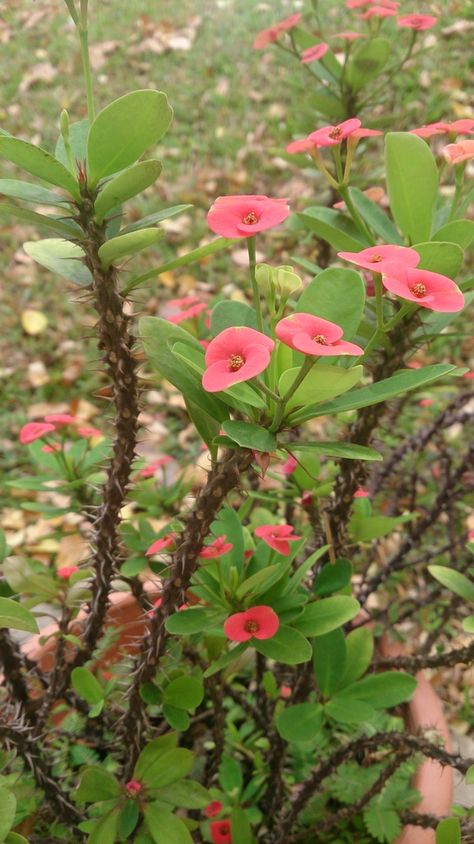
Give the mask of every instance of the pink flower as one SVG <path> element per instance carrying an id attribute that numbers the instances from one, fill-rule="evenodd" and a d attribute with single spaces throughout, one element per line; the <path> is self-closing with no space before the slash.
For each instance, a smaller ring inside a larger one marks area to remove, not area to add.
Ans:
<path id="1" fill-rule="evenodd" d="M 362 487 L 359 487 L 355 492 L 353 496 L 354 499 L 371 497 L 369 491 Z"/>
<path id="2" fill-rule="evenodd" d="M 303 153 L 315 148 L 316 144 L 308 137 L 298 139 L 292 142 L 287 146 L 286 151 L 287 153 L 292 154 Z"/>
<path id="3" fill-rule="evenodd" d="M 382 277 L 383 284 L 389 291 L 402 298 L 413 302 L 422 307 L 441 312 L 456 312 L 462 310 L 464 303 L 464 296 L 454 281 L 443 275 L 429 271 L 416 269 L 402 264 L 387 264 Z"/>
<path id="4" fill-rule="evenodd" d="M 258 232 L 274 227 L 284 221 L 289 216 L 289 208 L 287 199 L 275 199 L 260 195 L 235 195 L 218 197 L 213 204 L 208 214 L 208 223 L 211 230 L 222 236 L 232 238 L 240 238 L 252 236 Z"/>
<path id="5" fill-rule="evenodd" d="M 125 788 L 127 792 L 130 797 L 136 797 L 140 793 L 142 789 L 142 785 L 139 781 L 132 779 L 125 784 Z"/>
<path id="6" fill-rule="evenodd" d="M 414 249 L 395 245 L 378 245 L 364 249 L 359 252 L 338 252 L 338 257 L 355 264 L 360 267 L 366 269 L 379 273 L 383 272 L 385 266 L 389 263 L 399 262 L 401 264 L 412 267 L 416 267 L 420 261 L 420 256 Z"/>
<path id="7" fill-rule="evenodd" d="M 460 119 L 446 124 L 448 133 L 465 134 L 470 134 L 474 132 L 474 119 Z"/>
<path id="8" fill-rule="evenodd" d="M 283 474 L 287 475 L 291 475 L 298 467 L 298 463 L 296 459 L 293 455 L 289 455 L 285 463 L 283 464 L 282 469 Z"/>
<path id="9" fill-rule="evenodd" d="M 233 544 L 226 542 L 226 534 L 218 537 L 210 544 L 202 548 L 199 554 L 199 558 L 212 559 L 220 557 L 228 553 L 233 548 Z"/>
<path id="10" fill-rule="evenodd" d="M 272 638 L 276 633 L 279 627 L 279 620 L 278 616 L 271 607 L 264 605 L 253 607 L 243 612 L 236 613 L 228 617 L 224 625 L 224 632 L 229 639 L 233 641 L 244 642 L 254 637 L 261 640 Z"/>
<path id="11" fill-rule="evenodd" d="M 370 19 L 374 17 L 383 18 L 396 15 L 396 10 L 380 5 L 374 5 L 368 10 L 359 16 L 362 19 Z"/>
<path id="12" fill-rule="evenodd" d="M 141 477 L 146 478 L 154 476 L 156 473 L 157 469 L 167 464 L 173 460 L 172 456 L 165 455 L 161 457 L 156 459 L 143 468 L 138 472 L 138 476 Z"/>
<path id="13" fill-rule="evenodd" d="M 285 524 L 283 525 L 263 525 L 255 529 L 255 535 L 262 539 L 267 545 L 281 554 L 286 556 L 290 554 L 291 549 L 289 543 L 301 539 L 301 536 L 293 534 L 294 529 L 292 525 Z"/>
<path id="14" fill-rule="evenodd" d="M 411 131 L 411 133 L 423 138 L 429 138 L 436 135 L 448 133 L 452 135 L 465 134 L 471 134 L 474 130 L 474 120 L 470 119 L 461 119 L 450 123 L 439 121 L 434 123 L 425 125 Z"/>
<path id="15" fill-rule="evenodd" d="M 54 444 L 42 446 L 41 451 L 45 453 L 53 453 L 61 450 L 61 445 L 58 443 L 54 443 Z"/>
<path id="16" fill-rule="evenodd" d="M 231 822 L 228 820 L 222 820 L 220 821 L 215 821 L 210 824 L 210 831 L 213 844 L 232 844 L 232 837 Z"/>
<path id="17" fill-rule="evenodd" d="M 261 49 L 265 47 L 269 44 L 277 41 L 281 34 L 287 31 L 289 31 L 296 26 L 301 18 L 301 13 L 296 13 L 266 29 L 259 33 L 256 37 L 253 45 L 255 49 Z"/>
<path id="18" fill-rule="evenodd" d="M 423 398 L 425 399 L 421 399 L 418 403 L 420 407 L 429 407 L 433 405 L 433 400 L 429 398 Z"/>
<path id="19" fill-rule="evenodd" d="M 164 550 L 171 548 L 174 550 L 176 543 L 176 539 L 178 534 L 175 532 L 171 532 L 164 535 L 153 543 L 146 552 L 146 556 L 151 556 L 155 554 L 159 553 Z"/>
<path id="20" fill-rule="evenodd" d="M 291 687 L 290 687 L 286 685 L 282 685 L 280 688 L 280 697 L 283 699 L 288 699 L 291 697 L 292 691 Z"/>
<path id="21" fill-rule="evenodd" d="M 466 372 L 463 376 L 464 378 L 469 380 L 474 379 L 474 371 L 473 370 Z"/>
<path id="22" fill-rule="evenodd" d="M 359 38 L 366 38 L 367 36 L 366 34 L 353 31 L 343 31 L 345 32 L 338 33 L 333 36 L 335 38 L 341 38 L 351 42 Z"/>
<path id="23" fill-rule="evenodd" d="M 57 576 L 63 579 L 69 579 L 71 575 L 78 571 L 80 569 L 76 564 L 71 566 L 65 566 L 58 568 L 56 572 Z"/>
<path id="24" fill-rule="evenodd" d="M 348 9 L 352 9 L 361 8 L 361 7 L 370 5 L 373 1 L 374 0 L 346 0 L 346 6 Z"/>
<path id="25" fill-rule="evenodd" d="M 99 436 L 103 436 L 102 432 L 99 428 L 84 426 L 77 429 L 79 434 L 79 435 L 86 438 L 90 438 Z"/>
<path id="26" fill-rule="evenodd" d="M 383 135 L 383 131 L 367 128 L 362 128 L 362 127 L 352 132 L 349 138 L 349 142 L 356 142 L 364 138 L 369 137 L 373 137 Z"/>
<path id="27" fill-rule="evenodd" d="M 327 52 L 329 48 L 328 44 L 324 43 L 319 43 L 309 48 L 304 50 L 301 56 L 302 63 L 309 63 L 321 59 Z"/>
<path id="28" fill-rule="evenodd" d="M 218 392 L 238 383 L 248 380 L 258 375 L 267 368 L 274 345 L 274 341 L 262 333 L 252 328 L 236 326 L 225 329 L 216 336 L 210 343 L 205 353 L 206 370 L 203 376 L 202 382 L 204 389 L 210 392 Z"/>
<path id="29" fill-rule="evenodd" d="M 215 800 L 212 801 L 204 808 L 203 813 L 206 817 L 210 818 L 215 817 L 223 810 L 223 804 L 219 801 Z"/>
<path id="30" fill-rule="evenodd" d="M 466 140 L 456 143 L 447 145 L 443 150 L 443 154 L 446 160 L 450 164 L 455 165 L 474 159 L 474 140 Z"/>
<path id="31" fill-rule="evenodd" d="M 161 606 L 162 602 L 162 598 L 158 596 L 153 602 L 153 609 L 149 610 L 146 614 L 148 618 L 153 618 L 157 609 Z"/>
<path id="32" fill-rule="evenodd" d="M 199 297 L 192 295 L 187 296 L 173 299 L 168 302 L 168 306 L 179 308 L 185 308 L 200 302 Z"/>
<path id="33" fill-rule="evenodd" d="M 56 414 L 49 414 L 44 417 L 44 421 L 48 423 L 54 423 L 57 425 L 67 425 L 76 422 L 76 417 L 70 414 L 64 413 L 58 413 Z"/>
<path id="34" fill-rule="evenodd" d="M 314 356 L 351 355 L 358 355 L 363 354 L 363 350 L 355 344 L 342 340 L 343 329 L 334 323 L 307 313 L 295 313 L 277 323 L 276 334 L 279 340 L 292 348 L 305 354 Z"/>
<path id="35" fill-rule="evenodd" d="M 23 426 L 20 432 L 19 439 L 21 444 L 29 444 L 36 440 L 41 438 L 47 434 L 55 431 L 55 427 L 52 423 L 38 422 L 30 422 Z"/>
<path id="36" fill-rule="evenodd" d="M 437 22 L 437 18 L 431 15 L 415 14 L 411 14 L 398 18 L 397 23 L 398 27 L 407 28 L 418 31 L 423 31 L 432 28 Z"/>
<path id="37" fill-rule="evenodd" d="M 351 118 L 337 125 L 329 125 L 317 130 L 309 135 L 308 140 L 312 141 L 315 146 L 319 147 L 334 146 L 340 144 L 344 139 L 348 137 L 354 132 L 361 127 L 361 121 L 356 118 Z"/>
<path id="38" fill-rule="evenodd" d="M 199 303 L 193 305 L 186 309 L 179 312 L 168 317 L 168 321 L 174 324 L 179 324 L 184 321 L 198 317 L 207 307 L 207 303 Z"/>

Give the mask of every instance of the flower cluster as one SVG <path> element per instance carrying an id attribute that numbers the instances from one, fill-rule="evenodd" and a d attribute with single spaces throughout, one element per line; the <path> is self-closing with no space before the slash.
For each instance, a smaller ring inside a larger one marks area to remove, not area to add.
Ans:
<path id="1" fill-rule="evenodd" d="M 26 445 L 30 444 L 39 439 L 43 439 L 63 427 L 67 426 L 81 437 L 88 438 L 103 436 L 101 430 L 94 427 L 84 426 L 79 418 L 67 413 L 55 413 L 48 414 L 39 422 L 29 422 L 22 426 L 19 435 L 19 440 L 21 444 Z M 58 443 L 44 445 L 43 450 L 50 452 L 58 450 L 60 447 Z"/>

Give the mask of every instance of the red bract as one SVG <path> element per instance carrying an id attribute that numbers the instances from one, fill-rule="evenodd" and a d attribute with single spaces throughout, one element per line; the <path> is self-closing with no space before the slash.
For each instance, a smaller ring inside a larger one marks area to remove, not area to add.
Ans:
<path id="1" fill-rule="evenodd" d="M 253 45 L 255 49 L 261 49 L 272 43 L 276 42 L 282 33 L 289 31 L 296 26 L 301 18 L 301 13 L 296 13 L 266 29 L 259 33 L 256 37 Z"/>
<path id="2" fill-rule="evenodd" d="M 430 15 L 416 14 L 411 14 L 398 18 L 397 23 L 399 27 L 412 29 L 418 31 L 423 31 L 431 28 L 436 24 L 438 19 L 435 17 Z"/>
<path id="3" fill-rule="evenodd" d="M 283 464 L 282 469 L 283 474 L 290 475 L 297 469 L 298 463 L 296 459 L 293 455 L 289 455 L 285 463 Z"/>
<path id="4" fill-rule="evenodd" d="M 416 269 L 400 264 L 387 265 L 382 278 L 384 286 L 395 295 L 429 309 L 440 312 L 456 312 L 462 310 L 464 303 L 464 296 L 454 281 L 443 275 L 429 271 Z"/>
<path id="5" fill-rule="evenodd" d="M 259 232 L 274 227 L 284 221 L 289 216 L 289 208 L 287 199 L 276 199 L 261 195 L 233 195 L 229 196 L 218 197 L 213 204 L 208 214 L 208 224 L 212 231 L 225 237 L 234 238 L 250 237 Z"/>
<path id="6" fill-rule="evenodd" d="M 474 140 L 466 140 L 453 144 L 446 145 L 443 150 L 443 154 L 448 163 L 454 165 L 462 163 L 474 159 Z"/>
<path id="7" fill-rule="evenodd" d="M 226 636 L 233 641 L 243 642 L 247 641 L 253 637 L 262 640 L 272 638 L 276 633 L 279 627 L 279 620 L 278 616 L 271 607 L 263 605 L 253 607 L 243 612 L 236 613 L 228 617 L 224 625 L 224 631 Z"/>
<path id="8" fill-rule="evenodd" d="M 307 355 L 316 356 L 355 355 L 363 354 L 363 349 L 352 343 L 342 340 L 343 329 L 334 323 L 307 313 L 295 313 L 280 321 L 276 327 L 276 334 L 279 340 L 294 349 Z"/>
<path id="9" fill-rule="evenodd" d="M 292 691 L 291 687 L 290 687 L 286 685 L 282 685 L 280 688 L 280 697 L 284 699 L 288 699 L 291 697 Z"/>
<path id="10" fill-rule="evenodd" d="M 71 575 L 78 571 L 79 567 L 75 565 L 70 566 L 65 566 L 58 568 L 56 572 L 57 576 L 63 579 L 69 579 Z"/>
<path id="11" fill-rule="evenodd" d="M 146 552 L 146 556 L 151 556 L 169 548 L 173 548 L 174 549 L 177 536 L 177 532 L 171 532 L 168 534 L 166 534 L 157 540 L 148 548 Z"/>
<path id="12" fill-rule="evenodd" d="M 132 779 L 125 784 L 125 788 L 127 792 L 130 797 L 135 797 L 142 789 L 142 785 L 139 781 Z"/>
<path id="13" fill-rule="evenodd" d="M 385 266 L 389 263 L 399 262 L 401 264 L 412 267 L 416 267 L 418 265 L 420 258 L 419 254 L 413 249 L 396 245 L 378 245 L 364 249 L 359 252 L 338 252 L 338 257 L 355 264 L 360 267 L 380 273 L 383 272 Z"/>
<path id="14" fill-rule="evenodd" d="M 47 434 L 55 431 L 55 427 L 53 424 L 44 422 L 31 422 L 24 425 L 21 430 L 19 435 L 19 439 L 22 444 L 29 444 L 36 440 L 41 438 Z"/>
<path id="15" fill-rule="evenodd" d="M 304 50 L 301 56 L 302 63 L 309 63 L 321 59 L 327 52 L 329 48 L 328 44 L 324 43 L 319 43 L 309 48 Z"/>
<path id="16" fill-rule="evenodd" d="M 44 421 L 47 423 L 54 423 L 57 425 L 65 425 L 73 423 L 76 421 L 76 417 L 66 413 L 59 413 L 55 414 L 49 414 L 44 417 Z"/>
<path id="17" fill-rule="evenodd" d="M 233 543 L 226 542 L 227 536 L 223 535 L 218 537 L 210 544 L 202 548 L 199 554 L 199 558 L 210 559 L 217 558 L 226 554 L 233 548 Z"/>
<path id="18" fill-rule="evenodd" d="M 229 820 L 223 820 L 221 821 L 215 821 L 210 824 L 210 831 L 213 844 L 232 844 L 232 837 L 231 824 Z"/>
<path id="19" fill-rule="evenodd" d="M 287 556 L 291 550 L 289 543 L 301 539 L 301 536 L 295 535 L 293 526 L 285 524 L 286 525 L 264 525 L 255 529 L 255 534 L 264 541 L 267 545 L 281 554 Z"/>
<path id="20" fill-rule="evenodd" d="M 356 118 L 351 118 L 337 125 L 329 125 L 315 131 L 308 136 L 308 140 L 312 141 L 314 145 L 318 147 L 335 146 L 339 144 L 346 138 L 361 127 L 361 121 Z"/>
<path id="21" fill-rule="evenodd" d="M 206 351 L 205 360 L 207 368 L 203 376 L 202 382 L 204 389 L 210 392 L 218 392 L 238 383 L 251 379 L 261 373 L 269 365 L 271 353 L 274 347 L 274 341 L 262 333 L 254 329 L 246 327 L 230 327 L 221 332 L 210 343 Z"/>
<path id="22" fill-rule="evenodd" d="M 203 813 L 207 818 L 215 817 L 221 812 L 223 808 L 223 804 L 219 801 L 215 800 L 216 801 L 212 801 L 204 808 Z"/>
<path id="23" fill-rule="evenodd" d="M 410 131 L 410 133 L 422 138 L 429 138 L 437 135 L 446 133 L 447 129 L 446 128 L 447 124 L 440 122 L 433 122 L 435 123 L 428 124 Z"/>

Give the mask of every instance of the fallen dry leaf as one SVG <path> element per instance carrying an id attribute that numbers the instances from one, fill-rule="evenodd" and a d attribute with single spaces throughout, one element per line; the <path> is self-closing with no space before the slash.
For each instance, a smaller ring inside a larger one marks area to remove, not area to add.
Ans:
<path id="1" fill-rule="evenodd" d="M 37 335 L 43 332 L 48 325 L 48 319 L 43 312 L 33 309 L 25 309 L 21 315 L 21 323 L 24 330 L 28 335 Z"/>
<path id="2" fill-rule="evenodd" d="M 38 83 L 43 83 L 48 84 L 54 80 L 58 73 L 57 69 L 49 62 L 42 62 L 33 66 L 24 76 L 17 90 L 22 94 L 26 92 L 33 86 Z"/>
<path id="3" fill-rule="evenodd" d="M 50 377 L 43 361 L 33 361 L 28 366 L 27 375 L 29 383 L 35 388 L 43 386 L 50 382 Z"/>

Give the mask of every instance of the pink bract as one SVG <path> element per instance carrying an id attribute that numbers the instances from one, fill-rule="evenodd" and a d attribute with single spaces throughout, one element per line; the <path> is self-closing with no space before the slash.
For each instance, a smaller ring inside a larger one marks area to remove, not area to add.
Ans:
<path id="1" fill-rule="evenodd" d="M 353 496 L 354 499 L 370 497 L 370 493 L 365 488 L 361 487 L 359 487 L 355 492 Z"/>
<path id="2" fill-rule="evenodd" d="M 69 579 L 71 575 L 78 571 L 79 569 L 78 565 L 72 565 L 70 566 L 64 566 L 57 569 L 56 572 L 57 576 L 63 579 Z"/>
<path id="3" fill-rule="evenodd" d="M 383 135 L 383 131 L 367 128 L 362 128 L 362 127 L 352 132 L 349 138 L 349 142 L 357 141 L 364 138 L 369 137 L 373 137 Z"/>
<path id="4" fill-rule="evenodd" d="M 221 821 L 215 821 L 210 824 L 210 831 L 213 844 L 232 844 L 232 839 L 231 822 L 228 820 L 223 820 Z"/>
<path id="5" fill-rule="evenodd" d="M 174 549 L 177 536 L 177 532 L 171 532 L 168 534 L 166 534 L 154 542 L 147 550 L 145 556 L 151 556 L 169 548 L 173 548 Z"/>
<path id="6" fill-rule="evenodd" d="M 409 28 L 418 31 L 424 31 L 431 28 L 436 24 L 438 19 L 435 17 L 430 15 L 416 14 L 401 16 L 397 21 L 397 26 L 404 28 Z"/>
<path id="7" fill-rule="evenodd" d="M 157 469 L 167 464 L 173 460 L 172 456 L 165 455 L 161 457 L 156 459 L 140 470 L 138 474 L 141 477 L 146 478 L 154 476 L 156 473 Z"/>
<path id="8" fill-rule="evenodd" d="M 286 525 L 263 525 L 255 529 L 255 535 L 262 539 L 267 545 L 281 554 L 287 556 L 291 550 L 289 542 L 300 540 L 302 536 L 295 535 L 293 526 L 285 524 Z"/>
<path id="9" fill-rule="evenodd" d="M 54 424 L 43 422 L 31 422 L 26 424 L 22 427 L 19 435 L 19 439 L 22 444 L 29 444 L 36 440 L 41 438 L 47 434 L 56 430 Z"/>
<path id="10" fill-rule="evenodd" d="M 172 307 L 185 308 L 200 302 L 199 297 L 193 295 L 190 295 L 179 298 L 169 300 L 168 305 Z"/>
<path id="11" fill-rule="evenodd" d="M 207 307 L 207 303 L 196 303 L 188 308 L 183 310 L 177 314 L 174 314 L 168 317 L 168 321 L 174 324 L 179 324 L 184 321 L 195 318 L 201 314 Z"/>
<path id="12" fill-rule="evenodd" d="M 415 303 L 419 306 L 440 312 L 456 312 L 462 310 L 464 303 L 464 296 L 454 281 L 444 275 L 424 270 L 411 268 L 402 264 L 386 265 L 382 278 L 385 288 L 399 297 Z"/>
<path id="13" fill-rule="evenodd" d="M 208 545 L 202 548 L 199 554 L 199 558 L 212 559 L 220 557 L 232 550 L 233 544 L 229 542 L 226 542 L 227 536 L 225 535 L 221 535 Z"/>
<path id="14" fill-rule="evenodd" d="M 256 37 L 253 44 L 255 49 L 261 49 L 272 43 L 276 42 L 281 34 L 290 30 L 296 26 L 301 18 L 301 13 L 296 13 L 266 29 L 259 33 Z"/>
<path id="15" fill-rule="evenodd" d="M 440 121 L 422 126 L 411 131 L 411 133 L 423 138 L 429 138 L 438 135 L 448 133 L 452 135 L 465 134 L 471 134 L 474 130 L 474 119 L 460 119 L 449 123 L 447 122 Z"/>
<path id="16" fill-rule="evenodd" d="M 341 38 L 348 41 L 353 41 L 359 38 L 367 38 L 367 35 L 365 33 L 361 33 L 354 31 L 346 31 L 335 34 L 333 37 L 336 38 Z"/>
<path id="17" fill-rule="evenodd" d="M 103 436 L 102 432 L 99 428 L 84 426 L 78 428 L 78 434 L 86 438 L 101 436 Z"/>
<path id="18" fill-rule="evenodd" d="M 361 127 L 361 121 L 355 117 L 336 125 L 329 125 L 315 131 L 308 136 L 308 140 L 318 147 L 334 146 L 340 144 L 344 139 L 348 137 L 354 132 Z"/>
<path id="19" fill-rule="evenodd" d="M 125 784 L 125 788 L 127 792 L 131 797 L 135 797 L 139 793 L 140 793 L 142 789 L 142 785 L 139 781 L 132 779 Z"/>
<path id="20" fill-rule="evenodd" d="M 274 227 L 284 221 L 289 216 L 289 208 L 287 199 L 274 199 L 266 196 L 250 195 L 236 195 L 232 196 L 218 197 L 213 204 L 208 214 L 208 224 L 212 231 L 224 237 L 235 238 L 250 237 L 259 232 Z"/>
<path id="21" fill-rule="evenodd" d="M 287 153 L 292 154 L 306 152 L 316 147 L 316 144 L 308 137 L 298 139 L 292 142 L 287 146 L 286 151 Z"/>
<path id="22" fill-rule="evenodd" d="M 254 329 L 246 327 L 230 327 L 221 332 L 210 343 L 206 351 L 205 360 L 207 367 L 202 380 L 203 388 L 210 392 L 218 392 L 226 389 L 234 384 L 249 380 L 264 371 L 270 362 L 271 353 L 274 347 L 274 341 L 262 333 Z"/>
<path id="23" fill-rule="evenodd" d="M 325 43 L 319 43 L 309 48 L 304 50 L 301 56 L 302 63 L 309 63 L 320 59 L 326 54 L 329 49 L 329 45 Z"/>
<path id="24" fill-rule="evenodd" d="M 375 5 L 365 12 L 359 16 L 362 19 L 370 19 L 374 17 L 382 18 L 394 16 L 397 14 L 396 10 L 394 9 L 379 5 Z"/>
<path id="25" fill-rule="evenodd" d="M 399 262 L 407 266 L 416 267 L 420 260 L 419 254 L 412 248 L 395 245 L 377 245 L 362 250 L 359 252 L 338 252 L 338 257 L 355 264 L 360 267 L 376 272 L 381 273 L 384 267 L 387 263 Z"/>
<path id="26" fill-rule="evenodd" d="M 298 463 L 295 457 L 291 455 L 289 455 L 285 463 L 283 464 L 282 469 L 283 474 L 287 475 L 291 475 L 298 467 Z"/>
<path id="27" fill-rule="evenodd" d="M 215 817 L 223 810 L 223 804 L 219 801 L 215 800 L 212 801 L 204 808 L 203 813 L 206 817 L 210 818 Z"/>
<path id="28" fill-rule="evenodd" d="M 374 0 L 346 0 L 346 7 L 349 9 L 354 9 L 359 8 L 370 5 L 373 1 Z"/>
<path id="29" fill-rule="evenodd" d="M 251 608 L 243 612 L 235 613 L 227 618 L 224 625 L 224 630 L 226 637 L 233 641 L 243 642 L 247 641 L 253 637 L 262 640 L 272 638 L 276 633 L 279 627 L 279 620 L 278 616 L 271 607 L 264 605 L 260 605 Z"/>
<path id="30" fill-rule="evenodd" d="M 295 313 L 277 323 L 276 332 L 278 339 L 290 347 L 307 355 L 314 356 L 358 355 L 363 354 L 363 349 L 352 343 L 342 340 L 343 330 L 340 326 L 329 321 L 307 313 Z"/>
<path id="31" fill-rule="evenodd" d="M 44 417 L 44 421 L 47 423 L 54 423 L 57 425 L 65 425 L 73 423 L 76 421 L 76 417 L 66 413 L 58 413 L 54 414 L 49 414 Z"/>
<path id="32" fill-rule="evenodd" d="M 474 159 L 474 140 L 466 140 L 456 143 L 447 145 L 443 150 L 443 155 L 448 163 L 454 165 L 462 163 Z"/>

